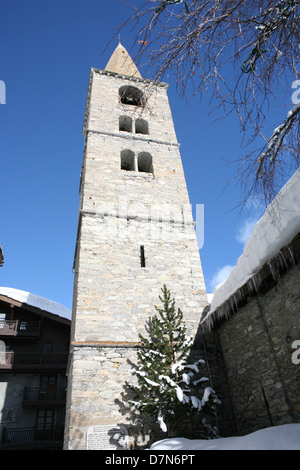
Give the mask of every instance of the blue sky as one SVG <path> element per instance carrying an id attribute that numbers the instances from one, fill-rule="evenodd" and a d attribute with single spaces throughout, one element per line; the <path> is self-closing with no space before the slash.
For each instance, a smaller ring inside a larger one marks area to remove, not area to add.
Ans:
<path id="1" fill-rule="evenodd" d="M 82 125 L 90 66 L 103 69 L 117 44 L 116 39 L 104 50 L 117 28 L 132 11 L 126 4 L 118 0 L 11 0 L 1 4 L 1 32 L 0 78 L 6 85 L 6 104 L 0 104 L 1 205 L 0 240 L 4 252 L 5 264 L 0 270 L 0 285 L 29 291 L 58 302 L 71 309 L 72 303 L 73 279 L 72 269 L 77 227 L 79 198 L 78 192 L 83 150 Z M 242 251 L 246 234 L 260 215 L 254 205 L 242 214 L 235 208 L 242 196 L 236 184 L 226 185 L 235 176 L 235 165 L 227 163 L 240 155 L 241 137 L 237 121 L 234 117 L 214 123 L 216 115 L 211 116 L 208 102 L 201 102 L 196 98 L 189 105 L 177 95 L 174 80 L 165 78 L 170 84 L 168 93 L 178 140 L 181 144 L 181 153 L 191 202 L 194 212 L 197 204 L 205 204 L 204 244 L 200 252 L 208 293 L 223 278 L 216 276 L 235 264 Z M 120 42 L 130 51 L 136 36 L 130 31 L 123 31 Z M 270 130 L 279 123 L 275 115 Z"/>

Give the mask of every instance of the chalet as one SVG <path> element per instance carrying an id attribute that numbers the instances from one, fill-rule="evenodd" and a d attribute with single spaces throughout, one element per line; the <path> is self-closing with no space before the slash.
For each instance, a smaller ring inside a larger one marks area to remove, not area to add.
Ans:
<path id="1" fill-rule="evenodd" d="M 0 287 L 0 450 L 23 449 L 58 449 L 62 448 L 66 399 L 66 372 L 68 357 L 71 312 L 61 305 L 30 293 L 10 288 Z"/>

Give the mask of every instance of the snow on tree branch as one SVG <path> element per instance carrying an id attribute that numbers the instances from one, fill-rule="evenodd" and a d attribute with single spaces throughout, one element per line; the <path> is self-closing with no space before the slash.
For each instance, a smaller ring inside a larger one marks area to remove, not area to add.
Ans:
<path id="1" fill-rule="evenodd" d="M 142 66 L 142 74 L 146 78 L 148 73 L 153 83 L 164 79 L 167 73 L 175 77 L 178 93 L 187 99 L 206 96 L 212 100 L 212 111 L 219 120 L 237 114 L 237 124 L 242 130 L 241 155 L 236 157 L 236 162 L 242 161 L 235 169 L 235 179 L 241 183 L 243 204 L 252 196 L 260 196 L 267 205 L 290 177 L 295 167 L 295 155 L 299 154 L 299 135 L 296 131 L 291 119 L 283 119 L 278 134 L 273 134 L 269 147 L 265 148 L 266 139 L 263 129 L 269 127 L 268 121 L 272 116 L 272 105 L 278 98 L 280 103 L 287 99 L 283 96 L 290 87 L 293 80 L 299 79 L 300 9 L 300 0 L 216 0 L 153 0 L 148 0 L 141 6 L 133 8 L 134 13 L 120 28 L 131 26 L 135 29 L 137 50 L 134 61 Z M 288 137 L 288 151 L 285 150 Z M 280 151 L 282 159 L 277 158 Z"/>
<path id="2" fill-rule="evenodd" d="M 284 122 L 274 130 L 272 135 L 269 141 L 266 151 L 259 157 L 258 162 L 259 163 L 256 175 L 256 178 L 258 178 L 262 172 L 262 167 L 264 162 L 266 158 L 269 158 L 271 164 L 274 164 L 277 156 L 282 147 L 282 144 L 289 131 L 299 117 L 300 109 L 300 104 L 297 104 L 289 111 L 286 118 Z"/>
<path id="3" fill-rule="evenodd" d="M 192 345 L 191 338 L 187 337 L 182 311 L 175 308 L 175 300 L 171 298 L 169 290 L 164 286 L 162 290 L 163 295 L 159 297 L 164 307 L 155 307 L 158 313 L 151 318 L 148 323 L 148 337 L 140 336 L 142 347 L 138 353 L 138 369 L 134 374 L 138 384 L 126 384 L 128 389 L 134 393 L 134 397 L 128 401 L 136 410 L 155 418 L 162 431 L 166 432 L 189 419 L 193 419 L 193 415 L 203 412 L 203 408 L 207 408 L 214 415 L 215 407 L 219 402 L 214 391 L 210 386 L 203 389 L 203 384 L 209 380 L 201 374 L 201 368 L 206 368 L 206 362 L 202 359 L 198 359 L 194 363 L 189 361 Z"/>
<path id="4" fill-rule="evenodd" d="M 241 68 L 244 73 L 254 72 L 255 68 L 255 65 L 257 61 L 262 55 L 265 51 L 264 48 L 266 43 L 271 35 L 276 32 L 277 29 L 287 22 L 288 19 L 300 2 L 299 0 L 280 0 L 274 7 L 267 10 L 265 14 L 272 15 L 275 11 L 275 17 L 271 18 L 264 23 L 255 27 L 259 32 L 256 42 L 250 53 L 249 57 L 243 64 Z"/>

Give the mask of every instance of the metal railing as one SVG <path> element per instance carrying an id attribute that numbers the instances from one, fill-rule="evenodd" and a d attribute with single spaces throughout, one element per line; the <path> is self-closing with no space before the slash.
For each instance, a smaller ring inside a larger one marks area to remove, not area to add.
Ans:
<path id="1" fill-rule="evenodd" d="M 51 403 L 64 403 L 66 399 L 66 389 L 64 388 L 53 387 L 43 388 L 44 387 L 36 388 L 29 388 L 25 387 L 24 391 L 23 404 L 28 405 L 33 404 L 44 403 L 42 404 Z"/>
<path id="2" fill-rule="evenodd" d="M 11 429 L 3 428 L 1 443 L 3 445 L 20 445 L 29 444 L 38 441 L 56 441 L 62 439 L 63 435 L 61 430 L 53 429 L 45 429 L 39 430 L 35 428 L 21 428 Z"/>

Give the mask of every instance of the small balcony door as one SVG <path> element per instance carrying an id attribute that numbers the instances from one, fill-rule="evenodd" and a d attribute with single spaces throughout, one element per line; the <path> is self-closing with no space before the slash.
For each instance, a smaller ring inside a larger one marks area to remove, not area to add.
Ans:
<path id="1" fill-rule="evenodd" d="M 53 409 L 39 409 L 41 410 L 37 410 L 37 416 L 35 430 L 35 439 L 38 440 L 51 440 L 53 437 L 54 426 L 55 410 Z"/>
<path id="2" fill-rule="evenodd" d="M 39 395 L 40 393 L 40 399 L 53 400 L 56 398 L 57 379 L 57 375 L 42 375 L 40 381 L 40 390 Z"/>

